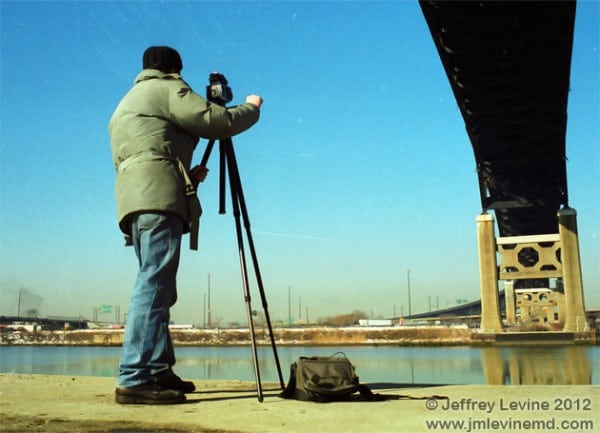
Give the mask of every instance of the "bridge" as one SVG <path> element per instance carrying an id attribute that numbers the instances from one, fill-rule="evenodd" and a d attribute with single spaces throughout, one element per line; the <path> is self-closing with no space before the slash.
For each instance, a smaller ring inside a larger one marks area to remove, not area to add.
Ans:
<path id="1" fill-rule="evenodd" d="M 482 211 L 477 220 L 481 290 L 481 331 L 503 333 L 502 316 L 512 323 L 532 321 L 553 326 L 561 326 L 565 332 L 589 332 L 584 306 L 575 210 L 569 208 L 565 150 L 568 96 L 576 1 L 512 2 L 453 2 L 420 0 L 419 3 L 463 119 L 475 156 Z M 504 283 L 506 302 L 500 303 L 499 281 Z"/>
<path id="2" fill-rule="evenodd" d="M 417 323 L 421 321 L 432 323 L 439 321 L 445 324 L 467 324 L 470 326 L 479 326 L 481 319 L 482 304 L 480 299 L 470 302 L 466 302 L 446 308 L 419 313 L 401 317 L 394 317 L 390 319 L 392 323 L 398 323 L 401 319 L 407 323 Z M 589 323 L 594 327 L 596 332 L 600 331 L 600 309 L 586 310 L 586 316 Z M 504 290 L 500 290 L 499 296 L 500 310 L 506 309 L 506 295 Z"/>

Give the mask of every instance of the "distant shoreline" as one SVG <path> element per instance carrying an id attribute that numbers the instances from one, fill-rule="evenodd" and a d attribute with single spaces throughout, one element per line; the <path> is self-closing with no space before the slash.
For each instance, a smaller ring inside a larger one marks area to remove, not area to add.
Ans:
<path id="1" fill-rule="evenodd" d="M 328 327 L 280 328 L 272 329 L 276 345 L 395 345 L 401 344 L 420 345 L 463 345 L 472 343 L 473 330 L 463 327 L 443 327 L 346 327 L 340 328 Z M 122 344 L 124 329 L 92 329 L 89 330 L 41 331 L 33 333 L 3 334 L 0 343 L 4 345 L 49 345 L 72 346 L 117 346 Z M 248 329 L 220 329 L 170 329 L 173 344 L 177 346 L 213 346 L 246 345 L 251 343 L 251 336 Z M 262 327 L 254 327 L 256 345 L 270 345 L 272 340 Z"/>
<path id="2" fill-rule="evenodd" d="M 363 345 L 447 346 L 470 345 L 488 345 L 496 343 L 496 335 L 482 333 L 477 329 L 463 327 L 433 326 L 399 326 L 395 327 L 339 327 L 274 328 L 273 333 L 275 342 L 277 346 L 294 345 L 302 346 Z M 42 331 L 31 333 L 24 332 L 0 335 L 0 345 L 101 346 L 122 346 L 124 329 L 93 329 L 88 330 Z M 245 329 L 172 329 L 171 334 L 174 346 L 225 346 L 248 345 L 252 342 L 249 330 Z M 539 333 L 505 333 L 514 337 L 510 342 L 517 344 L 523 343 L 559 344 L 594 343 L 589 335 L 577 335 L 569 340 L 569 335 L 558 332 L 541 332 Z M 255 327 L 254 331 L 256 344 L 262 346 L 271 344 L 271 338 L 263 327 Z"/>

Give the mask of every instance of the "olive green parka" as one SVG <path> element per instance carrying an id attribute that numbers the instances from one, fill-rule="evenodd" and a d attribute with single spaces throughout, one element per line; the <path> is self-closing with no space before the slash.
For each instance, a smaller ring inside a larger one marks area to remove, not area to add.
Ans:
<path id="1" fill-rule="evenodd" d="M 195 249 L 194 238 L 197 234 L 198 219 L 201 212 L 195 189 L 188 176 L 193 152 L 200 138 L 215 139 L 229 138 L 251 127 L 259 118 L 259 109 L 255 105 L 247 103 L 235 107 L 227 108 L 211 103 L 193 91 L 178 73 L 168 74 L 152 69 L 145 69 L 136 77 L 134 85 L 118 104 L 109 123 L 113 163 L 116 170 L 115 192 L 119 227 L 123 233 L 130 236 L 129 216 L 146 211 L 170 212 L 179 215 L 185 223 L 185 232 L 191 232 L 191 248 Z"/>

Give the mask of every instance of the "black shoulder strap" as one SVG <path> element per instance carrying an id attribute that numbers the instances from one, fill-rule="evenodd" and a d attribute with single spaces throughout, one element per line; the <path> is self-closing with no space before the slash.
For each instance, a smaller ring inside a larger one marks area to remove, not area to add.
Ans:
<path id="1" fill-rule="evenodd" d="M 297 365 L 295 362 L 290 365 L 290 377 L 287 385 L 283 391 L 278 395 L 282 398 L 288 398 L 292 399 L 295 398 L 296 384 L 296 369 Z"/>

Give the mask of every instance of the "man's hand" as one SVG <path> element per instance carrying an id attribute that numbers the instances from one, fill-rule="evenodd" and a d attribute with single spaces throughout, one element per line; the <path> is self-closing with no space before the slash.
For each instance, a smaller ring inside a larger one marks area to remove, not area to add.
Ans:
<path id="1" fill-rule="evenodd" d="M 250 103 L 254 105 L 259 108 L 260 108 L 263 102 L 263 100 L 260 96 L 256 95 L 253 94 L 246 97 L 246 103 Z"/>
<path id="2" fill-rule="evenodd" d="M 189 174 L 192 181 L 195 187 L 197 187 L 199 183 L 204 181 L 207 175 L 209 170 L 204 166 L 197 165 L 191 169 Z"/>

